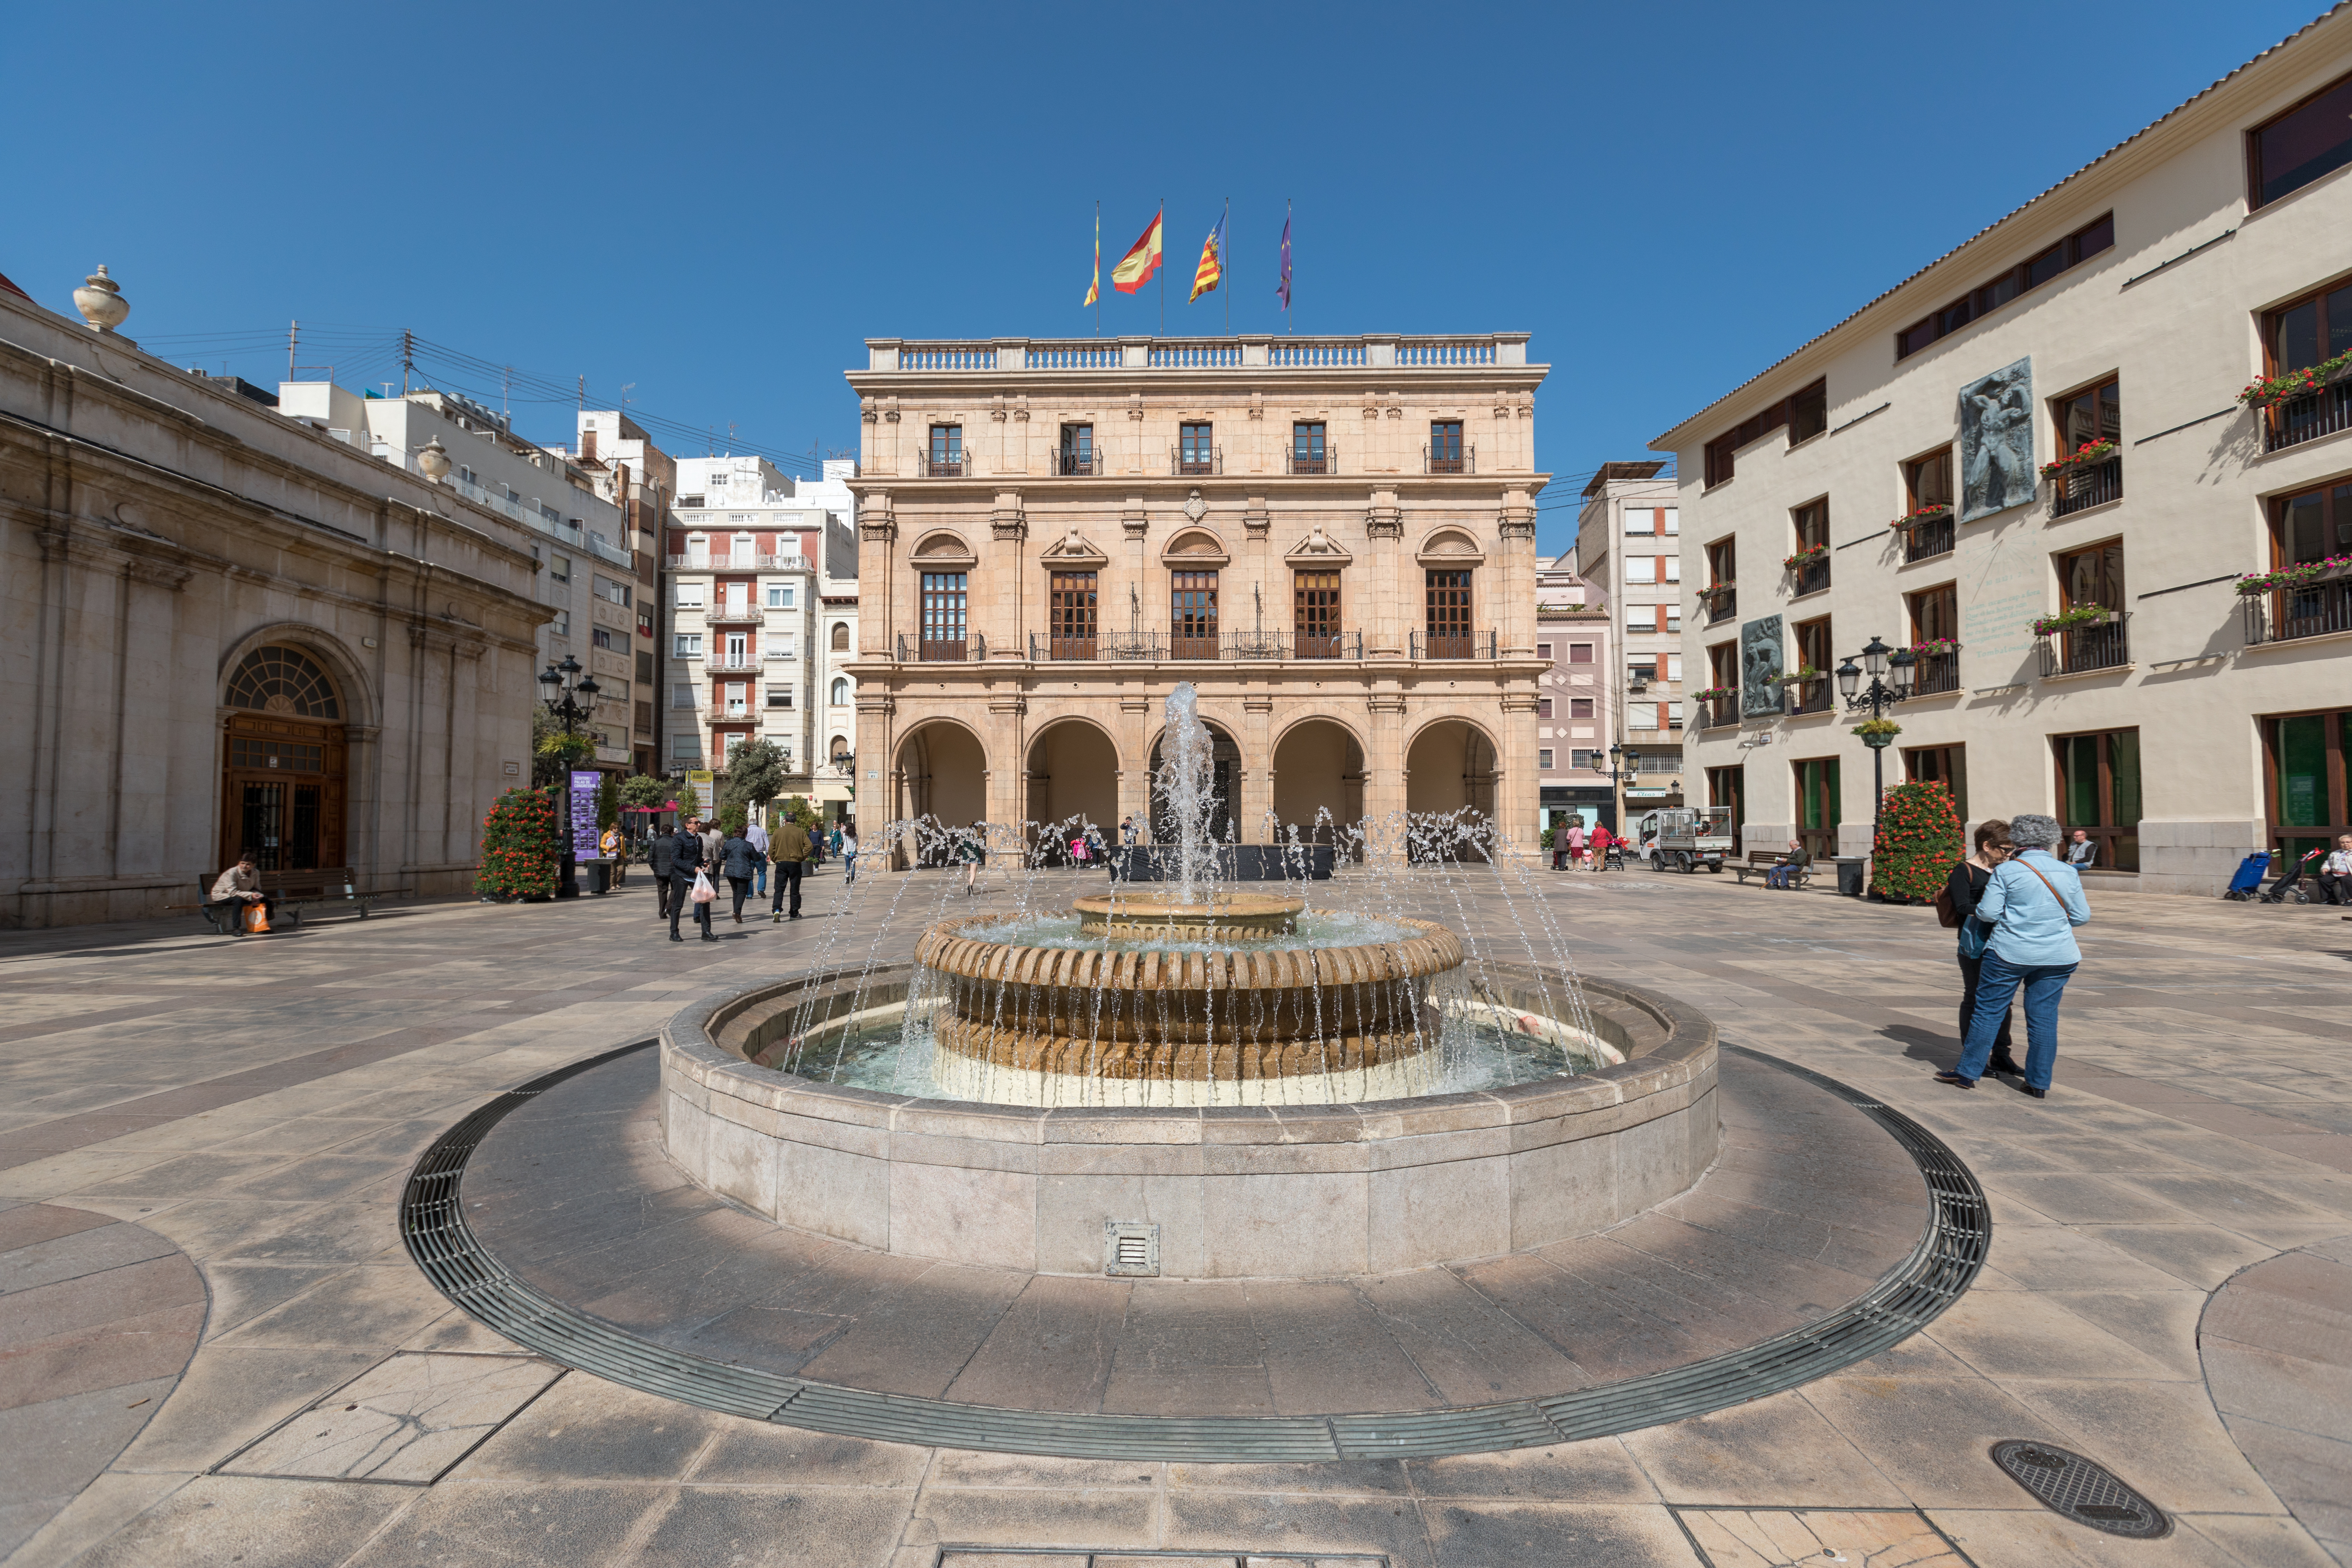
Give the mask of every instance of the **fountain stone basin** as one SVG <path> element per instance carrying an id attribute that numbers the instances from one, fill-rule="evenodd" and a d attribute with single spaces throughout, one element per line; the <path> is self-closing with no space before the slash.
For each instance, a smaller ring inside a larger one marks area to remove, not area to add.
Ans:
<path id="1" fill-rule="evenodd" d="M 796 1028 L 904 1007 L 913 966 L 898 963 L 858 976 L 803 976 L 748 985 L 690 1004 L 662 1030 L 660 1119 L 667 1154 L 692 1181 L 782 1224 L 895 1255 L 1047 1274 L 1099 1275 L 1108 1271 L 1114 1226 L 1152 1226 L 1163 1277 L 1325 1279 L 1490 1257 L 1595 1233 L 1685 1191 L 1715 1159 L 1718 1138 L 1716 1030 L 1704 1015 L 1668 996 L 1610 981 L 1582 981 L 1593 1028 L 1627 1059 L 1597 1070 L 1477 1091 L 1345 1104 L 1048 1108 L 917 1098 L 816 1081 L 775 1068 Z M 1533 1011 L 1558 1005 L 1563 975 L 1490 963 L 1483 982 L 1496 1002 Z"/>
<path id="2" fill-rule="evenodd" d="M 1018 921 L 992 915 L 942 922 L 924 933 L 915 956 L 944 993 L 932 1005 L 940 1088 L 960 1099 L 1026 1105 L 1334 1101 L 1395 1098 L 1431 1087 L 1438 1028 L 1428 1001 L 1428 982 L 1462 965 L 1465 950 L 1454 932 L 1428 921 L 1397 920 L 1403 934 L 1374 944 L 1339 946 L 1208 946 L 1240 934 L 1220 910 L 1258 921 L 1262 935 L 1287 930 L 1303 905 L 1296 899 L 1246 896 L 1207 905 L 1118 899 L 1118 918 L 1148 919 L 1143 910 L 1175 910 L 1192 921 L 1171 931 L 1164 922 L 1145 929 L 1176 946 L 1076 948 L 1026 946 L 997 935 Z M 1090 906 L 1114 900 L 1077 900 L 1083 931 Z"/>
<path id="3" fill-rule="evenodd" d="M 1153 892 L 1123 891 L 1076 899 L 1070 906 L 1079 916 L 1082 933 L 1091 936 L 1201 942 L 1240 936 L 1290 934 L 1306 905 L 1304 898 L 1222 891 L 1210 900 L 1191 901 Z"/>

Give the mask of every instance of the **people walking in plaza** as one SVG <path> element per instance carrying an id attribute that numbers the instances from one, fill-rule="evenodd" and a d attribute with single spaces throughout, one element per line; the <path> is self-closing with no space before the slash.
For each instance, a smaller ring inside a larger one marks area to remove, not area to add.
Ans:
<path id="1" fill-rule="evenodd" d="M 976 820 L 970 828 L 958 836 L 955 853 L 966 867 L 965 890 L 967 897 L 974 896 L 976 878 L 983 854 L 982 844 L 984 824 Z"/>
<path id="2" fill-rule="evenodd" d="M 827 837 L 830 852 L 836 858 L 843 854 L 844 831 L 842 823 L 838 820 L 831 826 Z"/>
<path id="3" fill-rule="evenodd" d="M 210 900 L 215 904 L 262 905 L 265 926 L 275 912 L 278 895 L 264 891 L 261 887 L 256 850 L 247 848 L 241 851 L 237 863 L 224 871 L 211 887 Z M 236 930 L 242 932 L 246 928 L 241 909 Z"/>
<path id="4" fill-rule="evenodd" d="M 772 924 L 786 918 L 801 920 L 802 877 L 813 847 L 809 833 L 796 819 L 786 816 L 772 837 L 772 856 L 774 861 L 775 878 L 772 906 Z"/>
<path id="5" fill-rule="evenodd" d="M 611 864 L 610 886 L 618 887 L 624 882 L 626 859 L 624 837 L 616 826 L 605 827 L 599 837 L 599 854 Z"/>
<path id="6" fill-rule="evenodd" d="M 2011 853 L 2008 822 L 1996 818 L 1979 823 L 1973 837 L 1973 853 L 1954 865 L 1947 881 L 1948 900 L 1960 918 L 1958 931 L 1958 959 L 1963 987 L 1958 1016 L 1959 1037 L 1965 1042 L 1978 1002 L 1986 938 L 1990 927 L 1973 917 L 1993 872 Z M 1987 1071 L 2020 1076 L 2023 1069 L 2013 1058 L 2011 1009 L 2004 1005 Z"/>
<path id="7" fill-rule="evenodd" d="M 2338 836 L 2335 847 L 2322 861 L 2317 879 L 2323 900 L 2337 906 L 2352 905 L 2352 833 Z"/>
<path id="8" fill-rule="evenodd" d="M 705 863 L 708 868 L 715 868 L 719 862 L 724 836 L 715 818 L 696 818 L 699 826 L 698 832 L 701 838 Z"/>
<path id="9" fill-rule="evenodd" d="M 732 921 L 740 925 L 744 902 L 751 893 L 756 871 L 766 864 L 765 858 L 740 831 L 724 837 L 720 856 L 720 868 L 730 885 L 732 895 Z"/>
<path id="10" fill-rule="evenodd" d="M 1568 851 L 1570 868 L 1580 868 L 1583 864 L 1587 844 L 1586 832 L 1580 816 L 1570 819 L 1566 830 L 1565 846 Z"/>
<path id="11" fill-rule="evenodd" d="M 676 837 L 673 834 L 656 833 L 647 845 L 647 863 L 657 890 L 657 920 L 670 917 L 673 894 L 671 873 L 675 854 Z"/>
<path id="12" fill-rule="evenodd" d="M 765 898 L 767 894 L 768 868 L 772 847 L 768 829 L 755 813 L 743 836 L 759 855 L 752 894 L 754 898 Z"/>
<path id="13" fill-rule="evenodd" d="M 1595 872 L 1606 870 L 1607 850 L 1615 838 L 1605 824 L 1596 824 L 1588 837 L 1589 868 Z"/>
<path id="14" fill-rule="evenodd" d="M 717 941 L 711 927 L 711 902 L 696 902 L 691 896 L 698 876 L 705 873 L 712 860 L 706 851 L 706 839 L 699 818 L 690 818 L 671 840 L 669 921 L 671 941 L 683 941 L 678 925 L 681 914 L 690 906 L 703 941 Z"/>
<path id="15" fill-rule="evenodd" d="M 1987 1068 L 2000 1026 L 2020 985 L 2023 986 L 2029 1047 L 2020 1089 L 2036 1098 L 2045 1097 L 2052 1079 L 2057 1047 L 2057 1022 L 2063 990 L 2082 958 L 2072 929 L 2089 923 L 2090 913 L 2077 871 L 2056 858 L 2061 830 L 2054 816 L 2023 813 L 2011 821 L 2009 836 L 2015 852 L 1990 873 L 1974 915 L 1990 925 L 1973 1013 L 1958 1065 L 1935 1076 L 1939 1083 L 1971 1089 Z"/>
<path id="16" fill-rule="evenodd" d="M 1111 880 L 1117 880 L 1116 857 L 1112 855 L 1102 831 L 1089 822 L 1085 828 L 1084 842 L 1088 851 L 1090 863 L 1103 863 Z"/>
<path id="17" fill-rule="evenodd" d="M 2078 869 L 2095 866 L 2097 847 L 2085 829 L 2078 828 L 2074 830 L 2064 854 L 2064 863 Z"/>
<path id="18" fill-rule="evenodd" d="M 856 879 L 856 863 L 859 851 L 854 821 L 845 820 L 838 826 L 839 847 L 845 868 L 845 884 L 854 884 Z"/>

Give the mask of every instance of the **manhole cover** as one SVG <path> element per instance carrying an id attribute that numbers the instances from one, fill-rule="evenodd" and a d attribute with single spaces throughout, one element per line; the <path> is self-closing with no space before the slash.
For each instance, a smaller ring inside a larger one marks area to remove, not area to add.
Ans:
<path id="1" fill-rule="evenodd" d="M 2152 1539 L 2168 1535 L 2172 1524 L 2165 1513 L 2103 1467 L 2084 1457 L 2050 1444 L 2006 1439 L 1992 1446 L 1991 1458 L 1998 1466 L 2053 1511 L 2094 1529 L 2123 1537 Z"/>

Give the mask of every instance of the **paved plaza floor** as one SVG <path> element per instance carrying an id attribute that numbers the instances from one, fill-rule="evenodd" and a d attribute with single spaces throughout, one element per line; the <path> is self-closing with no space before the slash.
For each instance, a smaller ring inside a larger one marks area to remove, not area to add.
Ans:
<path id="1" fill-rule="evenodd" d="M 1546 874 L 1538 885 L 1587 972 L 1674 994 L 1708 1013 L 1727 1040 L 1825 1074 L 1917 1120 L 1965 1159 L 1992 1199 L 1990 1258 L 1970 1292 L 1910 1341 L 1793 1391 L 1617 1437 L 1429 1460 L 1244 1465 L 1032 1458 L 834 1436 L 680 1405 L 547 1361 L 476 1324 L 410 1263 L 396 1225 L 401 1190 L 421 1151 L 501 1089 L 648 1036 L 687 999 L 850 951 L 901 958 L 950 884 L 939 874 L 868 878 L 853 902 L 828 868 L 797 924 L 721 924 L 718 943 L 668 943 L 645 884 L 566 906 L 420 906 L 245 941 L 163 923 L 0 935 L 0 1558 L 14 1564 L 847 1564 L 968 1568 L 1569 1564 L 2352 1563 L 2352 928 L 2334 910 L 2095 892 L 2051 1098 L 2036 1102 L 1990 1078 L 1967 1094 L 1928 1081 L 1955 1051 L 1952 938 L 1929 913 L 1698 876 Z M 2118 1540 L 2052 1513 L 1989 1457 L 2002 1438 L 2046 1444 L 2095 1459 L 2173 1517 L 2163 1540 Z M 1499 941 L 1535 913 L 1475 885 L 1443 914 Z M 1099 889 L 1100 878 L 1055 872 L 1039 884 L 1053 898 Z M 1850 1258 L 1822 1256 L 1822 1290 L 1846 1289 Z M 1385 1344 L 1378 1376 L 1406 1376 L 1411 1349 Z M 1850 1181 L 1825 1143 L 1819 1187 Z M 982 908 L 1009 898 L 993 869 Z"/>

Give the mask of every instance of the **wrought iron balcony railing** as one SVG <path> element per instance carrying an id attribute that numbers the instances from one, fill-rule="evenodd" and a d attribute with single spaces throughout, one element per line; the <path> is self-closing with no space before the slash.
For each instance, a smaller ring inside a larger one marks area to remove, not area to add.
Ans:
<path id="1" fill-rule="evenodd" d="M 1408 633 L 1408 657 L 1415 660 L 1443 660 L 1493 659 L 1497 657 L 1496 633 L 1493 631 L 1464 633 L 1430 633 L 1416 629 Z"/>
<path id="2" fill-rule="evenodd" d="M 973 471 L 969 454 L 959 448 L 947 458 L 935 458 L 926 450 L 919 450 L 915 456 L 916 478 L 970 478 Z"/>
<path id="3" fill-rule="evenodd" d="M 1785 712 L 1791 717 L 1830 711 L 1832 702 L 1832 689 L 1830 677 L 1823 676 L 1808 681 L 1783 683 L 1782 691 Z"/>
<path id="4" fill-rule="evenodd" d="M 2352 373 L 2341 373 L 2333 384 L 2303 396 L 2288 399 L 2265 408 L 2263 417 L 2265 450 L 2273 451 L 2352 427 Z"/>
<path id="5" fill-rule="evenodd" d="M 1732 618 L 1737 615 L 1738 600 L 1736 584 L 1720 584 L 1700 593 L 1701 600 L 1706 608 L 1706 624 L 1712 626 Z"/>
<path id="6" fill-rule="evenodd" d="M 1221 475 L 1223 471 L 1222 446 L 1207 447 L 1193 447 L 1189 454 L 1181 447 L 1170 448 L 1170 472 L 1175 476 L 1209 476 Z"/>
<path id="7" fill-rule="evenodd" d="M 2126 611 L 2103 623 L 2044 634 L 2040 639 L 2041 671 L 2044 678 L 2084 673 L 2130 664 L 2127 633 L 2129 613 Z"/>
<path id="8" fill-rule="evenodd" d="M 2246 642 L 2257 646 L 2352 631 L 2352 579 L 2338 578 L 2245 597 L 2241 601 Z"/>
<path id="9" fill-rule="evenodd" d="M 1807 560 L 1792 570 L 1791 597 L 1800 597 L 1825 590 L 1831 585 L 1831 571 L 1829 557 L 1825 554 Z"/>
<path id="10" fill-rule="evenodd" d="M 1338 472 L 1336 442 L 1327 441 L 1314 447 L 1299 447 L 1295 445 L 1285 449 L 1285 473 L 1292 475 L 1332 475 Z"/>
<path id="11" fill-rule="evenodd" d="M 2080 465 L 2064 470 L 2053 479 L 2053 516 L 2062 517 L 2123 498 L 2122 463 L 2119 454 L 2101 463 Z"/>
<path id="12" fill-rule="evenodd" d="M 983 660 L 988 657 L 984 637 L 975 631 L 966 639 L 916 638 L 911 641 L 902 632 L 896 637 L 897 659 L 900 662 L 968 662 Z"/>
<path id="13" fill-rule="evenodd" d="M 1928 696 L 1952 692 L 1959 689 L 1958 672 L 1958 650 L 1917 655 L 1914 668 L 1914 696 Z"/>
<path id="14" fill-rule="evenodd" d="M 1081 452 L 1062 451 L 1054 455 L 1052 473 L 1061 477 L 1101 477 L 1108 472 L 1106 456 L 1100 448 L 1097 447 Z"/>
<path id="15" fill-rule="evenodd" d="M 1424 475 L 1467 475 L 1475 473 L 1475 444 L 1465 444 L 1456 449 L 1450 447 L 1440 450 L 1425 445 L 1423 449 Z"/>
<path id="16" fill-rule="evenodd" d="M 1951 553 L 1955 548 L 1956 533 L 1955 514 L 1948 510 L 1941 513 L 1906 524 L 1904 530 L 1904 560 L 1906 564 Z"/>

